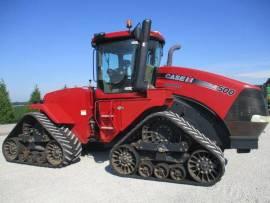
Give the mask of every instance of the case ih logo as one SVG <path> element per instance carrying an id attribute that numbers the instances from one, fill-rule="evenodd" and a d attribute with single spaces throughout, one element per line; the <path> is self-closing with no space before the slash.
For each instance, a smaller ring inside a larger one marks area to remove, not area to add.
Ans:
<path id="1" fill-rule="evenodd" d="M 182 75 L 173 74 L 167 73 L 165 76 L 166 79 L 174 80 L 188 83 L 192 83 L 194 80 L 194 78 Z"/>

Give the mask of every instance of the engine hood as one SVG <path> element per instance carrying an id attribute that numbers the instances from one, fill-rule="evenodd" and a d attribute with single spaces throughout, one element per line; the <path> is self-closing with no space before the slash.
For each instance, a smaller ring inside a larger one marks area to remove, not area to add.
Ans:
<path id="1" fill-rule="evenodd" d="M 243 90 L 247 89 L 251 89 L 255 91 L 260 91 L 259 87 L 216 74 L 191 68 L 171 66 L 165 66 L 159 68 L 157 72 L 156 87 L 161 88 L 168 88 L 173 90 L 174 94 L 185 97 L 201 104 L 205 106 L 213 111 L 218 114 L 221 118 L 225 118 L 230 108 L 238 96 Z"/>
<path id="2" fill-rule="evenodd" d="M 196 81 L 197 80 L 201 80 L 207 82 L 212 83 L 215 85 L 224 85 L 224 84 L 235 87 L 241 88 L 252 88 L 260 90 L 258 87 L 253 85 L 236 80 L 217 74 L 192 68 L 172 66 L 163 66 L 158 69 L 158 78 L 160 78 L 164 77 L 169 80 L 175 80 L 181 82 L 186 82 L 190 81 L 191 83 Z"/>

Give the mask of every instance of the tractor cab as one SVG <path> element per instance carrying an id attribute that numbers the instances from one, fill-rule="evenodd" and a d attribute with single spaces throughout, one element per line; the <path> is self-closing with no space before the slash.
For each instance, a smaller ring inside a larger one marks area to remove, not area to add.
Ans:
<path id="1" fill-rule="evenodd" d="M 154 87 L 154 74 L 157 67 L 159 67 L 163 51 L 164 39 L 159 32 L 151 32 L 149 24 L 152 21 L 144 21 L 142 28 L 139 24 L 132 32 L 131 30 L 119 32 L 107 33 L 99 33 L 95 35 L 92 41 L 92 44 L 95 49 L 96 57 L 97 87 L 105 93 L 121 93 L 139 91 L 145 91 L 146 89 Z M 128 27 L 130 29 L 130 24 Z"/>

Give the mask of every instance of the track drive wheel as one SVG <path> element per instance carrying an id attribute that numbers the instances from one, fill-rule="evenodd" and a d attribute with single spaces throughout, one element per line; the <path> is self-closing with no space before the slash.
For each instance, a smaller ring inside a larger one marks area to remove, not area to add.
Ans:
<path id="1" fill-rule="evenodd" d="M 5 157 L 8 161 L 12 161 L 16 159 L 18 157 L 20 148 L 20 144 L 16 138 L 9 138 L 5 140 L 3 144 L 3 153 Z"/>
<path id="2" fill-rule="evenodd" d="M 204 150 L 197 150 L 192 153 L 192 154 L 189 159 L 187 165 L 190 176 L 196 181 L 202 183 L 212 184 L 218 181 L 222 175 L 220 165 L 217 159 L 211 154 L 208 151 Z"/>
<path id="3" fill-rule="evenodd" d="M 138 174 L 143 177 L 148 177 L 152 176 L 153 172 L 153 168 L 154 168 L 152 163 L 149 161 L 141 161 L 138 167 Z"/>
<path id="4" fill-rule="evenodd" d="M 59 144 L 55 141 L 50 141 L 46 146 L 46 156 L 47 160 L 51 165 L 56 167 L 57 166 L 61 165 L 63 161 L 64 157 L 63 159 L 63 153 L 62 149 Z"/>
<path id="5" fill-rule="evenodd" d="M 110 159 L 111 165 L 114 171 L 121 175 L 129 175 L 133 174 L 137 171 L 139 159 L 139 155 L 138 154 L 133 147 L 132 147 L 128 145 L 121 145 L 114 148 L 113 148 L 110 154 Z"/>
<path id="6" fill-rule="evenodd" d="M 170 175 L 171 179 L 178 181 L 184 180 L 186 176 L 186 170 L 184 166 L 179 164 L 175 165 L 174 165 L 170 167 Z"/>
<path id="7" fill-rule="evenodd" d="M 154 168 L 154 173 L 155 177 L 157 177 L 159 179 L 166 179 L 168 177 L 169 173 L 169 166 L 166 164 L 164 163 L 161 163 L 157 164 Z"/>

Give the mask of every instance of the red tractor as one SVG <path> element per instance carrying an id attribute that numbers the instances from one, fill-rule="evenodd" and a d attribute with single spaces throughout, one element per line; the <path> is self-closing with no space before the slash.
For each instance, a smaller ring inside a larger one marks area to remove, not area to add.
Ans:
<path id="1" fill-rule="evenodd" d="M 137 176 L 149 179 L 177 182 L 192 182 L 202 185 L 212 185 L 221 179 L 225 171 L 226 160 L 223 155 L 224 149 L 235 149 L 239 152 L 248 152 L 252 149 L 258 148 L 258 137 L 265 127 L 267 123 L 250 121 L 254 115 L 266 116 L 268 114 L 261 90 L 255 86 L 203 71 L 188 68 L 172 66 L 172 55 L 177 46 L 172 47 L 169 52 L 167 65 L 160 67 L 162 52 L 165 41 L 163 37 L 159 32 L 151 31 L 151 20 L 144 20 L 142 24 L 137 25 L 132 31 L 129 23 L 127 31 L 95 34 L 92 40 L 96 68 L 92 68 L 96 76 L 97 87 L 81 88 L 69 88 L 47 93 L 41 103 L 30 106 L 37 111 L 25 115 L 5 140 L 3 144 L 3 153 L 7 161 L 17 163 L 56 168 L 63 167 L 79 161 L 83 145 L 91 142 L 104 144 L 112 147 L 109 158 L 111 167 L 116 174 L 122 176 Z"/>

